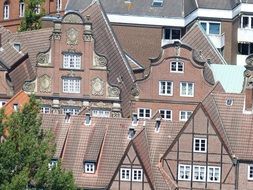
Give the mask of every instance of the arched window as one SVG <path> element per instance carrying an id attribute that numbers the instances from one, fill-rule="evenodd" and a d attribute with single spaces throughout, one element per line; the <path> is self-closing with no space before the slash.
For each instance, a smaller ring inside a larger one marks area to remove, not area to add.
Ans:
<path id="1" fill-rule="evenodd" d="M 5 20 L 9 19 L 9 8 L 10 10 L 9 6 L 9 2 L 7 1 L 4 2 L 3 13 L 3 19 Z"/>
<path id="2" fill-rule="evenodd" d="M 20 0 L 19 3 L 19 17 L 24 17 L 25 11 L 25 5 L 24 0 Z"/>

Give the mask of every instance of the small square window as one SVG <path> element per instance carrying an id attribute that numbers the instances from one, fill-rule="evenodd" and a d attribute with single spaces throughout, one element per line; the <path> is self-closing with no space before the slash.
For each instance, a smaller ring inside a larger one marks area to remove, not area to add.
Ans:
<path id="1" fill-rule="evenodd" d="M 154 7 L 162 7 L 163 5 L 163 0 L 153 0 L 152 5 Z"/>
<path id="2" fill-rule="evenodd" d="M 90 173 L 91 174 L 95 173 L 95 163 L 92 163 L 89 162 L 85 163 L 85 173 Z"/>
<path id="3" fill-rule="evenodd" d="M 194 83 L 190 82 L 180 82 L 180 96 L 191 97 L 195 96 L 194 95 Z"/>
<path id="4" fill-rule="evenodd" d="M 169 81 L 159 81 L 159 95 L 161 95 L 172 96 L 173 94 L 173 82 Z"/>
<path id="5" fill-rule="evenodd" d="M 132 172 L 132 181 L 137 181 L 141 182 L 143 177 L 142 178 L 143 174 L 143 170 L 141 169 L 133 169 Z"/>
<path id="6" fill-rule="evenodd" d="M 198 152 L 202 153 L 201 152 L 205 153 L 207 150 L 207 139 L 205 138 L 194 138 L 194 152 Z"/>
<path id="7" fill-rule="evenodd" d="M 120 179 L 123 181 L 130 181 L 131 179 L 131 169 L 127 168 L 121 168 L 120 173 Z"/>
<path id="8" fill-rule="evenodd" d="M 191 180 L 191 167 L 192 166 L 188 165 L 179 164 L 178 173 L 178 179 L 181 180 L 187 180 L 187 181 Z"/>
<path id="9" fill-rule="evenodd" d="M 187 121 L 191 115 L 192 113 L 192 111 L 180 111 L 180 116 L 179 120 L 182 121 Z"/>
<path id="10" fill-rule="evenodd" d="M 193 168 L 193 180 L 196 181 L 205 181 L 206 171 L 206 167 L 204 166 L 198 166 L 194 165 Z"/>
<path id="11" fill-rule="evenodd" d="M 216 167 L 210 166 L 208 168 L 208 181 L 211 182 L 220 182 L 220 167 Z"/>
<path id="12" fill-rule="evenodd" d="M 50 113 L 50 107 L 43 106 L 42 108 L 41 106 L 41 113 L 48 114 Z"/>
<path id="13" fill-rule="evenodd" d="M 145 108 L 139 108 L 138 111 L 138 117 L 141 118 L 151 118 L 151 109 Z"/>
<path id="14" fill-rule="evenodd" d="M 176 72 L 183 73 L 184 71 L 184 64 L 182 62 L 174 61 L 172 63 L 171 61 L 170 67 L 171 65 L 170 70 L 172 72 Z"/>
<path id="15" fill-rule="evenodd" d="M 172 111 L 170 110 L 165 110 L 161 109 L 160 111 L 159 109 L 159 112 L 162 118 L 166 120 L 172 120 Z"/>

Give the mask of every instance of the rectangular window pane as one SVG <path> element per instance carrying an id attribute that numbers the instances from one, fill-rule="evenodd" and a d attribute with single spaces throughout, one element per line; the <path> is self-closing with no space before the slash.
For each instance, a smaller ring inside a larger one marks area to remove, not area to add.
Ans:
<path id="1" fill-rule="evenodd" d="M 207 23 L 203 22 L 200 23 L 202 27 L 206 32 L 207 28 Z"/>
<path id="2" fill-rule="evenodd" d="M 220 34 L 220 23 L 209 23 L 209 34 Z"/>
<path id="3" fill-rule="evenodd" d="M 242 27 L 244 28 L 248 28 L 249 26 L 249 17 L 242 17 Z"/>
<path id="4" fill-rule="evenodd" d="M 169 29 L 165 29 L 164 32 L 165 32 L 164 35 L 164 39 L 171 39 L 170 34 L 171 36 L 171 30 Z"/>

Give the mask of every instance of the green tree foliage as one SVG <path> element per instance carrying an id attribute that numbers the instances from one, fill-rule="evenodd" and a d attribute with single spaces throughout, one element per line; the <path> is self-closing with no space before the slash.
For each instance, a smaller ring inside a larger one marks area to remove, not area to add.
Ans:
<path id="1" fill-rule="evenodd" d="M 41 119 L 39 116 L 39 110 L 40 106 L 35 98 L 31 97 L 29 104 L 26 104 L 21 111 L 15 112 L 8 118 L 4 116 L 4 112 L 0 110 L 0 134 L 3 134 L 4 129 L 8 128 L 9 135 L 0 145 L 0 190 L 21 190 L 31 188 L 53 190 L 69 190 L 76 189 L 74 183 L 73 177 L 71 173 L 63 170 L 59 163 L 50 170 L 48 166 L 54 154 L 55 150 L 53 135 L 50 131 L 43 131 L 41 128 Z"/>
<path id="2" fill-rule="evenodd" d="M 25 31 L 32 30 L 36 30 L 41 28 L 41 17 L 44 16 L 45 12 L 43 8 L 43 3 L 44 5 L 45 0 L 25 0 L 25 14 L 21 22 L 20 28 L 19 31 Z M 38 11 L 39 9 L 39 13 Z"/>

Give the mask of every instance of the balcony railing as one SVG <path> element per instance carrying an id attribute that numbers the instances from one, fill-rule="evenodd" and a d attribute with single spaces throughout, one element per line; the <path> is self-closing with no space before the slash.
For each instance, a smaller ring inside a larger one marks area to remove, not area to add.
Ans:
<path id="1" fill-rule="evenodd" d="M 237 36 L 238 42 L 247 42 L 251 43 L 249 42 L 253 43 L 253 29 L 242 28 L 238 28 L 238 34 Z"/>

